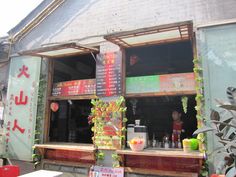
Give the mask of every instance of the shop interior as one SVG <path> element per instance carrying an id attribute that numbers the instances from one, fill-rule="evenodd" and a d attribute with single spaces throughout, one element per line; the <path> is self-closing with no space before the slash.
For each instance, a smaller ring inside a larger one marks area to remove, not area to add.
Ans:
<path id="1" fill-rule="evenodd" d="M 157 96 L 151 97 L 150 94 L 148 98 L 140 93 L 138 97 L 129 97 L 126 101 L 127 110 L 128 126 L 135 124 L 135 120 L 140 120 L 140 125 L 145 127 L 144 131 L 147 131 L 147 139 L 150 141 L 154 140 L 158 142 L 162 142 L 164 137 L 168 136 L 168 138 L 171 142 L 172 130 L 173 127 L 172 112 L 176 110 L 181 113 L 181 118 L 182 119 L 185 133 L 181 133 L 181 139 L 192 137 L 192 133 L 197 129 L 197 123 L 195 107 L 196 106 L 195 95 L 185 95 L 171 96 L 167 94 L 166 96 Z M 136 47 L 126 49 L 126 77 L 130 77 L 154 75 L 185 73 L 193 72 L 193 53 L 191 41 L 181 41 L 183 42 L 178 42 L 155 45 Z M 187 96 L 188 100 L 187 111 L 185 114 L 184 112 L 181 100 L 182 96 Z"/>
<path id="2" fill-rule="evenodd" d="M 96 68 L 96 63 L 94 59 L 91 54 L 85 54 L 83 55 L 70 57 L 66 57 L 60 58 L 54 60 L 54 70 L 53 83 L 61 82 L 66 81 L 76 80 L 87 79 L 91 79 L 95 78 Z"/>
<path id="3" fill-rule="evenodd" d="M 191 41 L 183 41 L 185 42 L 166 43 L 168 44 L 156 45 L 146 46 L 131 48 L 126 49 L 126 77 L 153 75 L 169 74 L 176 73 L 182 73 L 193 72 L 193 61 L 192 63 L 193 57 L 192 46 Z"/>
<path id="4" fill-rule="evenodd" d="M 88 123 L 88 122 L 87 118 L 90 113 L 91 107 L 90 100 L 67 100 L 63 101 L 58 101 L 59 105 L 59 108 L 57 112 L 52 112 L 50 122 L 50 132 L 49 134 L 51 143 L 52 142 L 61 142 L 82 143 L 92 143 L 92 136 L 91 127 Z"/>
<path id="5" fill-rule="evenodd" d="M 197 125 L 196 112 L 194 108 L 196 105 L 195 99 L 195 95 L 190 95 L 192 96 L 188 96 L 187 111 L 186 113 L 184 112 L 181 100 L 182 96 L 172 96 L 150 97 L 146 97 L 130 98 L 126 99 L 127 112 L 127 116 L 128 120 L 127 125 L 131 124 L 135 124 L 135 120 L 140 120 L 140 125 L 147 127 L 148 140 L 152 140 L 154 139 L 159 142 L 162 142 L 164 136 L 168 135 L 171 142 L 172 127 L 173 121 L 172 112 L 176 110 L 181 113 L 181 119 L 183 123 L 183 129 L 186 131 L 183 133 L 181 138 L 191 138 L 193 132 L 197 129 Z"/>
<path id="6" fill-rule="evenodd" d="M 50 125 L 49 136 L 50 142 L 60 142 L 83 143 L 92 143 L 92 135 L 91 128 L 88 122 L 87 118 L 90 113 L 91 107 L 90 100 L 71 100 L 63 97 L 63 100 L 57 101 L 59 108 L 56 112 L 51 111 Z M 54 68 L 53 83 L 68 81 L 77 80 L 87 79 L 91 79 L 95 78 L 95 72 L 96 68 L 95 61 L 91 54 L 86 55 L 82 55 L 78 56 L 68 57 L 59 58 L 54 60 Z"/>

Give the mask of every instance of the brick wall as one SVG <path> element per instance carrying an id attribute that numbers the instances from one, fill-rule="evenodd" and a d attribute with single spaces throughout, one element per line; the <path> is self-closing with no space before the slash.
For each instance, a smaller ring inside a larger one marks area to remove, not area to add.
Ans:
<path id="1" fill-rule="evenodd" d="M 43 22 L 15 45 L 15 51 L 37 48 L 44 44 L 62 42 L 75 39 L 79 39 L 79 42 L 86 44 L 89 43 L 99 42 L 103 40 L 102 35 L 122 31 L 132 30 L 146 27 L 155 26 L 189 20 L 194 21 L 194 26 L 218 20 L 236 18 L 235 8 L 236 10 L 236 0 L 229 0 L 225 1 L 219 0 L 142 0 L 78 0 L 80 1 L 72 0 L 67 0 L 64 4 L 53 13 Z"/>

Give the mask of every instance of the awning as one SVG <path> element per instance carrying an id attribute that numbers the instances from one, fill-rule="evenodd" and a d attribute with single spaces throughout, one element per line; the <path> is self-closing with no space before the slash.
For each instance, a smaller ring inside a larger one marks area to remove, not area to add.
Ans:
<path id="1" fill-rule="evenodd" d="M 176 23 L 175 24 L 165 25 L 147 28 L 140 29 L 136 30 L 117 33 L 108 35 L 104 37 L 107 40 L 122 47 L 128 48 L 131 47 L 141 46 L 145 45 L 158 44 L 163 43 L 180 41 L 191 40 L 192 36 L 192 24 L 191 20 L 186 22 Z"/>
<path id="2" fill-rule="evenodd" d="M 97 52 L 99 51 L 98 48 L 85 46 L 83 45 L 78 44 L 75 42 L 70 42 L 72 43 L 60 44 L 51 46 L 47 46 L 32 50 L 25 51 L 19 52 L 20 55 L 24 55 L 39 56 L 43 57 L 52 58 L 59 57 L 76 55 L 93 52 Z"/>

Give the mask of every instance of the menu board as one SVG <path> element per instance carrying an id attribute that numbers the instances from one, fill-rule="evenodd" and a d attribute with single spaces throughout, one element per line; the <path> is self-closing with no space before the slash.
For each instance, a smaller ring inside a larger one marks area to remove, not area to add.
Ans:
<path id="1" fill-rule="evenodd" d="M 55 83 L 53 86 L 52 95 L 55 96 L 68 96 L 83 95 L 94 94 L 95 96 L 95 88 L 96 86 L 95 79 L 90 79 L 86 80 L 78 80 L 70 81 Z"/>
<path id="2" fill-rule="evenodd" d="M 147 93 L 158 92 L 159 90 L 159 76 L 157 75 L 152 75 L 154 76 L 150 76 L 132 77 L 128 77 L 126 80 L 126 93 Z"/>
<path id="3" fill-rule="evenodd" d="M 126 93 L 129 94 L 135 94 L 139 93 L 140 94 L 145 93 L 172 92 L 178 94 L 178 92 L 191 91 L 195 91 L 195 82 L 194 73 L 177 73 L 179 74 L 174 74 L 156 75 L 148 76 L 130 77 L 126 78 Z"/>
<path id="4" fill-rule="evenodd" d="M 122 68 L 122 54 L 119 50 L 119 52 L 106 53 L 97 55 L 96 74 L 96 95 L 101 97 L 106 96 L 104 97 L 113 96 L 118 96 L 122 94 L 122 80 L 121 76 Z"/>

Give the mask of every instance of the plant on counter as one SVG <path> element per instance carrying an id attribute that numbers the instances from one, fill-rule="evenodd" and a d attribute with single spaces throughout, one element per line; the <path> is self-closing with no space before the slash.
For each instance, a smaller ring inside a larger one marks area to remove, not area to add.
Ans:
<path id="1" fill-rule="evenodd" d="M 125 99 L 121 95 L 116 101 L 106 102 L 100 99 L 94 99 L 90 102 L 93 106 L 91 109 L 91 113 L 88 118 L 88 120 L 89 124 L 93 124 L 92 130 L 94 134 L 93 140 L 95 145 L 99 148 L 111 148 L 117 149 L 121 148 L 121 143 L 124 139 L 125 123 L 127 121 L 127 117 L 122 119 L 125 115 L 126 109 L 127 109 L 124 105 Z"/>
<path id="2" fill-rule="evenodd" d="M 221 101 L 216 101 L 219 103 L 219 107 L 225 110 L 220 113 L 215 110 L 211 110 L 210 121 L 209 120 L 208 124 L 212 125 L 210 126 L 205 125 L 200 128 L 194 132 L 194 134 L 198 134 L 208 132 L 210 131 L 213 132 L 217 140 L 222 146 L 214 151 L 212 154 L 216 154 L 220 153 L 220 154 L 224 155 L 224 161 L 219 169 L 217 169 L 217 174 L 222 173 L 222 171 L 226 171 L 226 176 L 227 176 L 231 177 L 236 171 L 236 133 L 235 135 L 236 129 L 236 105 L 233 105 L 228 103 L 226 104 Z"/>

